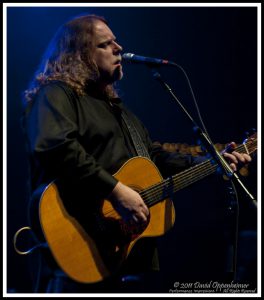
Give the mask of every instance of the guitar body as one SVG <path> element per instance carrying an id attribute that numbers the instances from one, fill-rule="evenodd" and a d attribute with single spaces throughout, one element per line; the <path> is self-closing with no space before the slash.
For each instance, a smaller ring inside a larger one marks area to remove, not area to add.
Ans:
<path id="1" fill-rule="evenodd" d="M 92 283 L 100 281 L 104 279 L 117 270 L 128 256 L 136 242 L 140 239 L 146 237 L 153 237 L 162 235 L 173 226 L 175 219 L 175 213 L 173 204 L 170 199 L 166 199 L 153 205 L 149 205 L 150 215 L 148 224 L 144 227 L 140 227 L 131 226 L 123 222 L 120 216 L 107 199 L 102 200 L 96 213 L 87 212 L 87 223 L 83 224 L 69 214 L 66 210 L 57 187 L 55 183 L 49 184 L 41 195 L 39 202 L 39 219 L 43 234 L 56 261 L 65 273 L 74 280 L 83 283 Z M 114 176 L 121 182 L 126 185 L 139 192 L 144 190 L 153 185 L 161 182 L 163 179 L 155 165 L 149 159 L 142 157 L 135 157 L 126 162 Z"/>

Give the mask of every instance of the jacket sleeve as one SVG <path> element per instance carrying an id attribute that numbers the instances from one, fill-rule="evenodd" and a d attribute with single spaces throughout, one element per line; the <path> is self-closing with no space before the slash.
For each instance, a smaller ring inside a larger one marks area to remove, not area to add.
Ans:
<path id="1" fill-rule="evenodd" d="M 202 157 L 195 157 L 191 155 L 183 154 L 176 152 L 169 152 L 162 149 L 162 146 L 151 143 L 151 155 L 152 159 L 159 169 L 162 175 L 166 178 L 191 167 L 206 160 L 208 158 Z"/>
<path id="2" fill-rule="evenodd" d="M 97 163 L 93 156 L 86 152 L 78 140 L 78 123 L 75 105 L 71 98 L 63 86 L 52 84 L 42 88 L 38 95 L 33 101 L 32 106 L 26 119 L 26 129 L 31 157 L 33 157 L 35 167 L 43 171 L 42 178 L 45 181 L 53 180 L 59 177 L 63 181 L 65 186 L 71 185 L 79 194 L 84 193 L 88 193 L 94 197 L 101 198 L 105 197 L 112 191 L 118 181 Z"/>

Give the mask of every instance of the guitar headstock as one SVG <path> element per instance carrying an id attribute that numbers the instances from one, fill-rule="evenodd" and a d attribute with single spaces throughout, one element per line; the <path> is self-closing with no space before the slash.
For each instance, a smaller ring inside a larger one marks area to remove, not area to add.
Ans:
<path id="1" fill-rule="evenodd" d="M 257 132 L 255 132 L 255 133 L 250 136 L 249 136 L 244 140 L 243 145 L 244 145 L 246 149 L 248 154 L 250 154 L 250 155 L 255 153 L 257 149 Z"/>

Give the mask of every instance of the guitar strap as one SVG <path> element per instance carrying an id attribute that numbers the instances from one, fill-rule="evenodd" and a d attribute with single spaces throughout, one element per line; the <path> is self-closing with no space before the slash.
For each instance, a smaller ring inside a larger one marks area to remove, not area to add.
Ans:
<path id="1" fill-rule="evenodd" d="M 146 157 L 150 159 L 149 153 L 148 152 L 144 144 L 140 135 L 135 127 L 133 123 L 129 118 L 124 110 L 122 108 L 121 116 L 129 132 L 135 148 L 137 155 L 140 156 Z M 68 92 L 70 97 L 74 98 L 75 96 L 71 89 L 67 89 Z M 113 103 L 109 102 L 109 103 L 111 106 L 116 108 L 116 105 Z"/>
<path id="2" fill-rule="evenodd" d="M 137 155 L 140 156 L 146 157 L 150 159 L 150 157 L 145 145 L 143 142 L 141 137 L 139 133 L 133 123 L 128 117 L 125 111 L 123 109 L 121 115 L 121 116 L 129 132 L 135 148 Z"/>

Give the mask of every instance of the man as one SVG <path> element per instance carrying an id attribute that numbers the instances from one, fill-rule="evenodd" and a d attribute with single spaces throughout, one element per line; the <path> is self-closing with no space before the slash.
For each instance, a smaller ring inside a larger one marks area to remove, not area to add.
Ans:
<path id="1" fill-rule="evenodd" d="M 147 226 L 150 216 L 149 209 L 138 192 L 124 184 L 113 175 L 132 157 L 139 155 L 129 128 L 134 128 L 142 151 L 153 160 L 164 177 L 168 176 L 185 169 L 197 163 L 193 157 L 176 154 L 171 154 L 152 144 L 147 131 L 138 119 L 124 107 L 114 88 L 114 83 L 122 78 L 121 52 L 122 48 L 104 19 L 94 15 L 87 15 L 73 19 L 61 27 L 52 41 L 30 87 L 25 93 L 27 105 L 23 119 L 30 159 L 31 183 L 32 194 L 41 186 L 56 180 L 66 208 L 71 215 L 75 217 L 83 224 L 87 222 L 87 215 L 95 209 L 101 199 L 108 199 L 126 224 L 130 226 Z M 68 278 L 54 262 L 48 263 L 48 287 L 41 287 L 48 292 L 117 292 L 124 291 L 121 278 L 126 278 L 130 275 L 146 274 L 158 269 L 157 256 L 154 239 L 140 239 L 117 275 L 97 284 L 80 284 Z M 234 171 L 239 162 L 246 163 L 252 159 L 247 155 L 235 152 L 224 154 Z M 143 291 L 134 286 L 131 291 Z M 153 292 L 155 286 L 152 282 Z"/>

